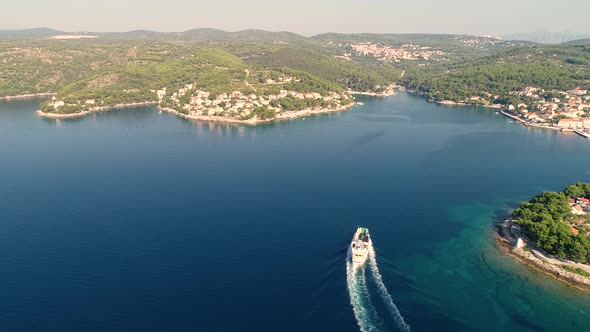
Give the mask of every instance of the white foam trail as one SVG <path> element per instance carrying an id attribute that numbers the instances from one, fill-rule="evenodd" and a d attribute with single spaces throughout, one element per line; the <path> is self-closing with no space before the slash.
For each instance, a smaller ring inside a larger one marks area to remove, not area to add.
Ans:
<path id="1" fill-rule="evenodd" d="M 359 327 L 362 332 L 367 332 L 380 331 L 375 309 L 372 306 L 368 297 L 368 291 L 366 287 L 366 281 L 364 267 L 357 267 L 352 264 L 349 250 L 349 257 L 347 257 L 346 267 L 347 277 L 347 285 L 351 303 L 356 320 Z"/>
<path id="2" fill-rule="evenodd" d="M 388 307 L 399 329 L 406 332 L 410 332 L 410 327 L 404 320 L 396 305 L 394 303 L 391 296 L 383 282 L 382 277 L 380 273 L 377 265 L 375 252 L 371 241 L 370 240 L 369 251 L 369 265 L 374 279 L 379 289 L 379 293 Z"/>

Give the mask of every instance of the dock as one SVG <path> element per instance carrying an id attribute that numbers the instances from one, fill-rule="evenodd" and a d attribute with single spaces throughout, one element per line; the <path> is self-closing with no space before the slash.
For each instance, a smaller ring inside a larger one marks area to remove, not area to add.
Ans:
<path id="1" fill-rule="evenodd" d="M 527 123 L 526 121 L 517 116 L 511 114 L 503 110 L 501 110 L 500 113 L 505 116 L 509 118 L 514 120 L 515 121 L 526 125 Z"/>
<path id="2" fill-rule="evenodd" d="M 588 139 L 590 139 L 590 133 L 588 132 L 582 131 L 584 130 L 575 129 L 574 131 L 575 133 Z"/>

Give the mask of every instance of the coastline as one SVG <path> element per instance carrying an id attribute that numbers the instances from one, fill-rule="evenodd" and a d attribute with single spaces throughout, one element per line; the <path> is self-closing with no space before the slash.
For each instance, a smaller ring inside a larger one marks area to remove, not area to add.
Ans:
<path id="1" fill-rule="evenodd" d="M 125 104 L 117 104 L 113 106 L 109 106 L 95 107 L 91 108 L 87 111 L 84 111 L 76 113 L 61 114 L 59 113 L 47 113 L 40 110 L 36 111 L 37 116 L 48 119 L 60 119 L 77 118 L 86 116 L 96 112 L 105 111 L 124 108 L 131 107 L 138 107 L 142 106 L 155 105 L 159 103 L 155 102 L 147 102 L 140 102 Z"/>
<path id="2" fill-rule="evenodd" d="M 354 91 L 349 89 L 347 92 L 352 95 L 361 95 L 377 97 L 384 97 L 393 96 L 397 94 L 396 90 L 402 90 L 404 86 L 399 86 L 394 83 L 388 86 L 385 90 L 385 91 L 379 93 L 373 92 Z"/>
<path id="3" fill-rule="evenodd" d="M 250 125 L 254 125 L 283 120 L 289 120 L 309 116 L 345 111 L 359 104 L 360 103 L 354 102 L 348 105 L 336 108 L 314 109 L 305 109 L 298 111 L 285 111 L 278 113 L 273 119 L 249 119 L 243 120 L 234 118 L 210 116 L 189 115 L 181 113 L 173 109 L 159 106 L 157 108 L 161 111 L 169 113 L 190 120 L 230 123 Z M 86 111 L 75 113 L 64 114 L 56 113 L 47 113 L 39 110 L 35 113 L 42 118 L 58 120 L 84 117 L 96 112 L 107 111 L 130 107 L 136 107 L 154 105 L 158 105 L 157 102 L 147 102 L 141 102 L 125 104 L 119 104 L 112 106 L 93 107 Z"/>
<path id="4" fill-rule="evenodd" d="M 298 111 L 285 111 L 278 113 L 273 119 L 249 119 L 243 120 L 232 118 L 211 116 L 183 114 L 173 109 L 158 106 L 159 110 L 169 113 L 188 120 L 215 122 L 251 125 L 255 125 L 284 120 L 290 120 L 304 117 L 345 111 L 359 104 L 354 102 L 348 105 L 336 108 L 324 109 L 306 109 Z"/>
<path id="5" fill-rule="evenodd" d="M 541 124 L 531 123 L 519 117 L 506 112 L 503 106 L 499 104 L 486 105 L 482 105 L 470 104 L 458 102 L 447 100 L 439 101 L 427 98 L 421 93 L 414 90 L 405 89 L 406 92 L 410 93 L 426 98 L 430 102 L 436 103 L 440 105 L 449 106 L 479 106 L 487 108 L 495 109 L 499 109 L 501 114 L 513 120 L 522 125 L 529 127 L 549 130 L 558 131 L 565 133 L 574 133 L 579 135 L 585 138 L 590 139 L 590 134 L 587 134 L 582 131 L 571 129 L 566 129 L 558 127 Z"/>
<path id="6" fill-rule="evenodd" d="M 558 280 L 569 285 L 585 291 L 590 291 L 590 278 L 565 270 L 563 266 L 567 266 L 575 268 L 590 269 L 590 266 L 556 258 L 544 252 L 540 249 L 534 246 L 530 241 L 526 246 L 527 250 L 516 247 L 517 238 L 512 232 L 519 226 L 515 226 L 515 220 L 509 217 L 500 222 L 496 226 L 496 245 L 499 251 L 517 260 L 526 266 L 549 275 Z"/>
<path id="7" fill-rule="evenodd" d="M 498 109 L 502 109 L 503 106 L 498 104 L 484 105 L 476 104 L 472 104 L 457 102 L 449 100 L 438 101 L 429 99 L 429 101 L 442 105 L 453 106 L 478 106 L 488 108 Z"/>
<path id="8" fill-rule="evenodd" d="M 403 87 L 399 89 L 401 90 L 418 96 L 425 98 L 427 101 L 446 106 L 478 106 L 487 108 L 498 109 L 502 109 L 503 107 L 502 105 L 498 104 L 484 105 L 476 104 L 472 104 L 460 102 L 456 102 L 451 100 L 444 100 L 440 101 L 428 98 L 424 95 L 424 94 L 412 89 L 408 89 L 404 87 Z"/>
<path id="9" fill-rule="evenodd" d="M 393 91 L 388 91 L 380 93 L 368 92 L 352 91 L 348 91 L 349 94 L 354 95 L 361 95 L 377 97 L 384 97 L 393 96 L 397 94 L 396 91 L 392 90 Z"/>
<path id="10" fill-rule="evenodd" d="M 24 99 L 30 99 L 42 97 L 48 97 L 56 95 L 55 93 L 51 93 L 46 93 L 28 94 L 9 96 L 0 96 L 0 100 L 5 100 Z"/>
<path id="11" fill-rule="evenodd" d="M 573 132 L 576 130 L 570 129 L 565 129 L 557 127 L 530 123 L 524 120 L 517 116 L 508 113 L 504 110 L 503 109 L 500 113 L 505 116 L 525 126 L 543 129 L 559 131 L 564 132 Z"/>

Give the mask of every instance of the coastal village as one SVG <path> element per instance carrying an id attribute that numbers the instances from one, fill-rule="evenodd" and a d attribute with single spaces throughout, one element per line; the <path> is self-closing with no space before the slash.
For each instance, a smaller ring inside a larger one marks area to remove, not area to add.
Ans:
<path id="1" fill-rule="evenodd" d="M 535 87 L 528 87 L 521 91 L 513 92 L 522 101 L 516 105 L 512 104 L 507 105 L 505 114 L 526 125 L 565 131 L 575 131 L 585 135 L 590 128 L 590 96 L 587 90 L 577 87 L 567 91 L 548 91 Z M 473 96 L 472 101 L 478 98 Z"/>
<path id="2" fill-rule="evenodd" d="M 586 127 L 590 128 L 590 119 L 584 120 L 590 116 L 590 97 L 587 90 L 584 90 L 577 87 L 569 91 L 552 91 L 548 93 L 539 88 L 533 87 L 529 87 L 515 93 L 520 97 L 529 98 L 532 102 L 528 104 L 524 102 L 517 105 L 508 105 L 507 110 L 520 115 L 522 118 L 534 123 L 548 123 L 555 119 L 559 119 L 557 126 L 561 128 L 570 129 Z"/>

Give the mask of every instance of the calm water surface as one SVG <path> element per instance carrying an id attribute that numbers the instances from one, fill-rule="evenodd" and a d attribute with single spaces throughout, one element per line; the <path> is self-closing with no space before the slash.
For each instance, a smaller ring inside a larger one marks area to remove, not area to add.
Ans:
<path id="1" fill-rule="evenodd" d="M 411 331 L 589 331 L 590 297 L 500 255 L 493 246 L 492 225 L 519 202 L 545 190 L 558 190 L 572 182 L 590 180 L 590 139 L 522 127 L 487 109 L 441 107 L 407 94 L 384 99 L 363 98 L 365 105 L 344 113 L 251 127 L 189 122 L 147 107 L 109 112 L 71 121 L 47 121 L 33 115 L 38 101 L 0 102 L 0 283 L 0 331 L 359 331 L 359 324 L 393 332 L 399 328 L 381 297 L 373 275 L 366 273 L 367 292 L 362 307 L 368 314 L 361 323 L 355 317 L 347 284 L 346 265 L 347 245 L 357 225 L 370 227 L 382 280 Z"/>

